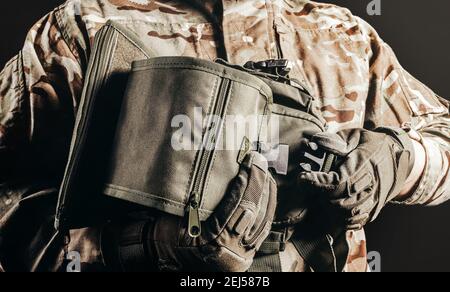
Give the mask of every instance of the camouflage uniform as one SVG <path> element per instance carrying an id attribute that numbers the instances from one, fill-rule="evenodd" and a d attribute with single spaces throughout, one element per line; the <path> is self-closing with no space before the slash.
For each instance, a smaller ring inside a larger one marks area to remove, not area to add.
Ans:
<path id="1" fill-rule="evenodd" d="M 107 20 L 115 20 L 136 32 L 145 44 L 162 56 L 181 55 L 214 60 L 223 51 L 232 63 L 242 64 L 247 61 L 281 57 L 291 60 L 295 65 L 291 75 L 306 84 L 314 96 L 320 100 L 323 114 L 329 124 L 330 131 L 359 127 L 371 129 L 380 126 L 408 127 L 414 129 L 428 156 L 425 173 L 416 191 L 404 204 L 437 205 L 449 199 L 450 127 L 449 104 L 405 71 L 401 66 L 391 48 L 382 40 L 371 26 L 345 9 L 333 5 L 299 0 L 208 0 L 199 1 L 159 0 L 69 0 L 42 19 L 31 30 L 22 51 L 6 65 L 0 76 L 0 171 L 7 181 L 15 173 L 34 175 L 36 169 L 42 168 L 59 174 L 67 156 L 67 149 L 82 89 L 84 74 L 95 34 Z M 71 249 L 81 251 L 85 263 L 95 263 L 102 260 L 98 247 L 98 232 L 91 228 L 73 231 Z M 362 231 L 349 233 L 348 238 L 351 249 L 347 269 L 361 271 L 366 269 L 365 235 Z M 284 263 L 285 269 L 303 269 L 302 261 Z M 283 258 L 297 258 L 295 252 L 289 247 Z M 213 20 L 221 21 L 223 34 L 218 34 Z"/>

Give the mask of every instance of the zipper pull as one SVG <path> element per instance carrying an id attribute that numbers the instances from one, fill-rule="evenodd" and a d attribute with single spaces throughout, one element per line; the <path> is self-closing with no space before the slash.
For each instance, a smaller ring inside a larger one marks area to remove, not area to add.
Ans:
<path id="1" fill-rule="evenodd" d="M 197 194 L 196 192 L 192 194 L 192 199 L 190 200 L 189 207 L 189 208 L 188 231 L 190 236 L 193 238 L 198 238 L 201 234 L 201 225 L 199 213 L 199 199 L 198 192 Z"/>

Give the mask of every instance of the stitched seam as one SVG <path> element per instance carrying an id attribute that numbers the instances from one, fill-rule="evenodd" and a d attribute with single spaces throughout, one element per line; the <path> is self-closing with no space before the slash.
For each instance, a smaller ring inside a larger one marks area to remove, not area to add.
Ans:
<path id="1" fill-rule="evenodd" d="M 60 14 L 62 10 L 66 8 L 66 4 L 65 4 L 55 9 L 54 13 L 58 27 L 58 31 L 62 34 L 64 41 L 71 52 L 73 56 L 80 56 L 79 52 L 75 53 L 70 44 L 70 37 L 67 31 L 68 30 L 67 26 L 63 24 L 62 17 Z M 80 58 L 75 58 L 80 66 L 82 66 Z"/>
<path id="2" fill-rule="evenodd" d="M 251 84 L 245 80 L 235 76 L 231 74 L 227 74 L 222 71 L 217 70 L 206 66 L 194 65 L 186 65 L 185 63 L 173 62 L 175 63 L 169 62 L 168 63 L 154 64 L 150 64 L 140 65 L 135 63 L 133 66 L 133 72 L 144 71 L 147 69 L 177 69 L 198 70 L 203 71 L 209 73 L 213 72 L 218 74 L 220 77 L 230 79 L 239 83 L 241 83 L 257 90 L 266 97 L 267 100 L 271 99 L 261 87 L 257 87 Z M 167 66 L 175 66 L 177 67 L 171 68 Z M 258 80 L 260 79 L 255 79 Z"/>
<path id="3" fill-rule="evenodd" d="M 105 188 L 104 189 L 105 192 L 109 189 L 123 192 L 138 196 L 142 198 L 148 199 L 160 202 L 161 204 L 166 205 L 173 206 L 178 208 L 183 209 L 185 208 L 184 204 L 179 203 L 168 199 L 162 198 L 160 196 L 132 189 L 111 184 L 107 184 Z M 212 212 L 207 210 L 201 209 L 202 210 L 198 210 L 206 215 L 208 215 L 212 214 Z"/>
<path id="4" fill-rule="evenodd" d="M 181 27 L 187 25 L 213 25 L 213 23 L 209 22 L 185 22 L 181 23 L 176 22 L 170 23 L 158 22 L 150 21 L 142 19 L 125 19 L 120 20 L 120 19 L 117 20 L 110 17 L 105 17 L 106 23 L 108 20 L 112 20 L 118 23 L 124 23 L 128 24 L 141 23 L 151 24 L 161 26 L 179 26 Z"/>
<path id="5" fill-rule="evenodd" d="M 135 41 L 119 28 L 115 26 L 111 25 L 110 26 L 112 27 L 125 38 L 131 43 L 144 54 L 147 58 L 151 58 L 147 52 L 141 48 L 141 46 L 135 42 Z"/>

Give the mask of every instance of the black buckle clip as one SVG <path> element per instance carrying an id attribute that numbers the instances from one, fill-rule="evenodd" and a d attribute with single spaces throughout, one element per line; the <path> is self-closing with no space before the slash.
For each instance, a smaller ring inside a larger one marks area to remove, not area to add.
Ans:
<path id="1" fill-rule="evenodd" d="M 263 72 L 269 74 L 285 77 L 289 74 L 292 68 L 290 63 L 289 60 L 285 59 L 269 59 L 271 60 L 267 60 L 258 62 L 249 61 L 243 66 L 248 69 Z"/>

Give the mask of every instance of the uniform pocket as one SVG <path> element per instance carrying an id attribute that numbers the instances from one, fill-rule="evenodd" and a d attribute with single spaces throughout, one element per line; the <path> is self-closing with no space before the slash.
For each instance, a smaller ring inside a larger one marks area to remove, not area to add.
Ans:
<path id="1" fill-rule="evenodd" d="M 300 80 L 306 85 L 313 96 L 318 99 L 324 117 L 332 129 L 344 127 L 360 127 L 364 119 L 364 106 L 368 93 L 368 80 L 367 75 L 369 70 L 368 63 L 364 53 L 367 47 L 367 43 L 360 41 L 354 36 L 350 36 L 342 29 L 333 28 L 321 29 L 306 29 L 292 28 L 278 24 L 278 28 L 281 49 L 284 57 L 295 64 L 290 77 Z"/>

